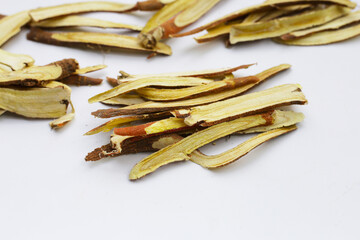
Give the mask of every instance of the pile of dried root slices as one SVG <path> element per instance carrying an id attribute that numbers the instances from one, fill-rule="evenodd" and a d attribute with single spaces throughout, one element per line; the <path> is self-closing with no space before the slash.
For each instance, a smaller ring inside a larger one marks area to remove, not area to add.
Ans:
<path id="1" fill-rule="evenodd" d="M 86 161 L 96 161 L 106 157 L 112 157 L 126 154 L 142 152 L 155 152 L 135 165 L 130 174 L 130 180 L 136 180 L 171 162 L 189 160 L 209 169 L 224 166 L 237 160 L 259 145 L 271 139 L 297 129 L 295 125 L 304 119 L 304 114 L 296 112 L 280 110 L 279 107 L 297 104 L 306 104 L 307 101 L 298 84 L 287 84 L 274 87 L 266 90 L 244 94 L 247 91 L 275 75 L 289 68 L 289 64 L 283 64 L 266 70 L 253 76 L 235 77 L 233 72 L 250 67 L 252 65 L 242 65 L 237 67 L 195 72 L 145 75 L 131 75 L 124 72 L 118 79 L 108 79 L 112 84 L 117 86 L 110 90 L 99 94 L 89 99 L 89 103 L 98 102 L 125 107 L 104 109 L 91 113 L 97 117 L 104 118 L 117 117 L 86 133 L 86 135 L 112 131 L 110 143 L 94 150 L 85 157 Z M 221 154 L 213 156 L 208 156 L 200 152 L 199 148 L 220 138 L 234 134 L 247 134 L 250 133 L 260 133 L 234 148 Z"/>
<path id="2" fill-rule="evenodd" d="M 88 77 L 81 75 L 90 72 L 100 70 L 106 67 L 105 65 L 100 65 L 88 67 L 80 69 L 78 62 L 74 59 L 65 59 L 42 66 L 34 66 L 34 59 L 27 55 L 17 54 L 11 53 L 0 49 L 0 115 L 6 112 L 11 112 L 24 117 L 31 118 L 56 119 L 49 124 L 53 128 L 61 128 L 74 118 L 75 110 L 71 101 L 71 88 L 67 85 L 97 85 L 101 83 L 102 79 Z M 67 113 L 69 103 L 72 107 L 72 112 Z"/>
<path id="3" fill-rule="evenodd" d="M 311 0 L 306 1 L 302 0 L 268 0 L 263 3 L 239 10 L 220 18 L 205 25 L 184 33 L 174 34 L 173 37 L 178 37 L 190 35 L 207 29 L 207 34 L 194 38 L 198 43 L 202 43 L 210 41 L 219 37 L 225 37 L 227 45 L 264 39 L 271 39 L 276 42 L 288 45 L 297 45 L 301 46 L 318 45 L 323 45 L 343 41 L 360 35 L 360 11 L 350 11 L 356 7 L 356 3 L 346 0 Z"/>

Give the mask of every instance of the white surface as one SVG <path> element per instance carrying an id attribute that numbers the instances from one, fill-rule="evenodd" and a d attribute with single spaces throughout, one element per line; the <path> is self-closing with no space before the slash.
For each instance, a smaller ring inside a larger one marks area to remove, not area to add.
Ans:
<path id="1" fill-rule="evenodd" d="M 9 114 L 0 117 L 1 168 L 0 175 L 0 239 L 152 239 L 293 239 L 360 239 L 360 184 L 358 144 L 360 111 L 359 106 L 359 65 L 360 37 L 342 43 L 316 47 L 295 47 L 278 45 L 269 40 L 237 45 L 227 50 L 220 40 L 198 46 L 190 37 L 166 41 L 172 46 L 174 54 L 170 57 L 157 57 L 146 61 L 146 55 L 120 52 L 106 53 L 46 45 L 25 40 L 26 30 L 5 45 L 3 49 L 16 53 L 28 54 L 34 57 L 38 65 L 70 57 L 77 58 L 82 66 L 106 63 L 109 67 L 105 70 L 91 75 L 96 77 L 115 76 L 120 69 L 132 73 L 153 73 L 208 69 L 257 62 L 257 66 L 237 74 L 247 74 L 256 73 L 280 63 L 289 63 L 293 65 L 292 69 L 259 86 L 256 90 L 287 83 L 301 83 L 310 105 L 291 108 L 305 113 L 306 118 L 297 131 L 281 137 L 263 145 L 235 163 L 215 171 L 209 171 L 189 162 L 174 164 L 165 167 L 137 182 L 127 180 L 131 167 L 148 154 L 129 155 L 87 164 L 83 158 L 91 150 L 108 142 L 109 134 L 86 136 L 82 134 L 106 121 L 91 117 L 90 112 L 105 107 L 100 104 L 88 104 L 86 99 L 110 87 L 105 83 L 99 87 L 73 87 L 72 98 L 76 108 L 76 119 L 60 131 L 51 131 L 46 120 L 29 120 Z M 1 13 L 8 14 L 35 7 L 52 5 L 72 1 L 39 0 L 35 1 L 13 0 L 2 5 Z M 194 26 L 200 25 L 236 9 L 262 1 L 225 1 Z M 128 16 L 116 14 L 90 14 L 115 21 L 142 24 L 151 14 L 136 14 Z M 220 152 L 243 141 L 241 137 L 232 137 L 228 142 L 221 141 L 215 146 L 210 146 L 208 152 Z"/>

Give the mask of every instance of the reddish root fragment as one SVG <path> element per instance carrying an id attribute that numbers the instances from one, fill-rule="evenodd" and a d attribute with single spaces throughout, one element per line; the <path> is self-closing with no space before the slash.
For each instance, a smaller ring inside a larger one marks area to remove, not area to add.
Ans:
<path id="1" fill-rule="evenodd" d="M 107 82 L 113 87 L 115 87 L 119 85 L 118 80 L 114 78 L 108 77 L 107 78 Z"/>
<path id="2" fill-rule="evenodd" d="M 98 78 L 91 78 L 91 77 L 75 75 L 72 75 L 70 76 L 60 80 L 62 82 L 68 85 L 84 86 L 93 85 L 99 85 L 101 84 L 103 80 Z"/>
<path id="3" fill-rule="evenodd" d="M 142 11 L 153 11 L 161 9 L 164 5 L 164 4 L 157 0 L 147 0 L 149 1 L 145 1 L 137 2 L 135 9 Z"/>

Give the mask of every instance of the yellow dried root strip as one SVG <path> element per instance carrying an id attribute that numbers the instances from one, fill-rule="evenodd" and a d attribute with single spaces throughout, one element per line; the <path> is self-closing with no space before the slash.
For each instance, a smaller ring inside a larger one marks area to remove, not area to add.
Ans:
<path id="1" fill-rule="evenodd" d="M 255 115 L 237 119 L 229 122 L 225 122 L 211 127 L 195 133 L 170 146 L 166 147 L 147 157 L 133 167 L 129 177 L 132 181 L 138 179 L 154 171 L 160 167 L 173 162 L 188 160 L 190 159 L 189 154 L 195 150 L 215 140 L 231 134 L 237 131 L 240 131 L 249 128 L 261 125 L 271 124 L 273 120 L 270 113 L 262 115 Z"/>
<path id="2" fill-rule="evenodd" d="M 218 168 L 229 164 L 234 162 L 248 153 L 255 148 L 268 141 L 272 139 L 295 130 L 297 129 L 296 126 L 281 128 L 265 132 L 253 137 L 241 144 L 236 147 L 218 155 L 208 156 L 204 154 L 199 151 L 193 151 L 190 155 L 191 161 L 205 168 L 213 169 L 214 168 Z"/>
<path id="3" fill-rule="evenodd" d="M 111 105 L 126 106 L 138 104 L 143 103 L 146 101 L 138 95 L 136 94 L 123 94 L 123 95 L 115 97 L 102 101 L 100 102 L 107 105 Z"/>
<path id="4" fill-rule="evenodd" d="M 176 110 L 176 117 L 185 117 L 185 123 L 190 126 L 197 124 L 204 126 L 210 126 L 219 122 L 227 121 L 227 120 L 268 110 L 273 109 L 277 107 L 290 105 L 293 104 L 306 104 L 307 101 L 298 84 L 285 84 L 262 91 L 257 92 L 217 102 L 202 106 L 194 107 L 189 110 Z"/>
<path id="5" fill-rule="evenodd" d="M 42 30 L 38 28 L 31 28 L 31 31 L 27 35 L 27 39 L 38 42 L 54 45 L 72 47 L 77 47 L 94 49 L 113 48 L 131 50 L 144 52 L 157 53 L 167 55 L 172 55 L 171 49 L 169 46 L 163 43 L 158 43 L 154 49 L 148 49 L 141 46 L 136 37 L 129 36 L 123 35 L 106 33 L 86 32 L 69 32 L 53 33 Z"/>
<path id="6" fill-rule="evenodd" d="M 134 81 L 145 78 L 154 77 L 191 77 L 212 78 L 221 78 L 228 74 L 230 74 L 241 69 L 246 69 L 254 65 L 255 64 L 247 64 L 245 65 L 241 65 L 234 67 L 227 68 L 223 68 L 212 70 L 207 70 L 197 71 L 187 72 L 165 73 L 159 74 L 137 75 L 131 75 L 126 73 L 122 71 L 119 72 L 123 75 L 121 75 L 118 80 L 119 83 Z"/>
<path id="7" fill-rule="evenodd" d="M 120 127 L 131 122 L 132 122 L 144 119 L 144 117 L 140 115 L 141 116 L 134 116 L 119 118 L 111 120 L 91 130 L 84 134 L 85 135 L 93 135 L 102 132 L 108 132 L 117 127 Z"/>
<path id="8" fill-rule="evenodd" d="M 213 21 L 209 23 L 184 33 L 173 35 L 173 37 L 181 37 L 190 35 L 209 29 L 213 28 L 225 23 L 239 18 L 247 15 L 256 11 L 259 11 L 271 9 L 274 7 L 283 6 L 294 4 L 318 3 L 331 3 L 351 8 L 356 8 L 356 3 L 346 0 L 274 0 L 272 1 L 265 1 L 264 3 L 255 5 L 233 12 Z"/>
<path id="9" fill-rule="evenodd" d="M 84 74 L 97 71 L 101 70 L 107 67 L 107 65 L 100 64 L 102 65 L 96 65 L 83 68 L 77 69 L 74 74 Z"/>
<path id="10" fill-rule="evenodd" d="M 67 113 L 67 114 L 61 117 L 50 122 L 49 124 L 52 129 L 59 129 L 63 127 L 68 124 L 68 123 L 74 119 L 75 115 L 75 109 L 71 101 L 70 100 L 70 104 L 72 108 L 72 109 L 71 113 Z"/>
<path id="11" fill-rule="evenodd" d="M 21 28 L 29 22 L 31 18 L 30 17 L 28 11 L 24 11 L 12 15 L 6 16 L 0 19 L 0 30 L 1 28 L 0 35 L 0 47 L 12 37 L 20 32 Z"/>
<path id="12" fill-rule="evenodd" d="M 283 40 L 290 40 L 302 37 L 313 34 L 318 32 L 330 30 L 335 30 L 350 24 L 360 22 L 360 11 L 356 11 L 349 14 L 343 17 L 337 19 L 326 24 L 316 27 L 308 29 L 297 31 L 281 36 L 282 41 Z"/>
<path id="13" fill-rule="evenodd" d="M 275 19 L 276 18 L 281 17 L 285 15 L 297 13 L 300 11 L 302 11 L 310 9 L 316 7 L 316 5 L 312 4 L 296 4 L 298 5 L 282 6 L 276 8 L 276 9 L 269 11 L 267 15 L 266 15 L 260 20 L 263 22 Z"/>
<path id="14" fill-rule="evenodd" d="M 315 33 L 311 35 L 300 38 L 295 39 L 286 41 L 279 38 L 273 40 L 279 43 L 289 45 L 304 46 L 308 46 L 323 45 L 335 43 L 344 41 L 349 39 L 354 38 L 360 35 L 360 23 L 355 25 L 343 28 L 336 30 L 332 30 Z"/>
<path id="15" fill-rule="evenodd" d="M 303 121 L 305 117 L 303 113 L 296 112 L 290 111 L 275 110 L 273 114 L 273 115 L 275 119 L 273 124 L 268 126 L 262 126 L 249 129 L 239 132 L 237 132 L 237 134 L 241 134 L 258 133 L 265 132 L 276 129 L 284 127 L 288 127 L 296 124 Z"/>
<path id="16" fill-rule="evenodd" d="M 136 91 L 141 96 L 147 99 L 154 101 L 171 101 L 197 97 L 211 94 L 240 87 L 257 82 L 259 79 L 255 76 L 250 76 L 248 77 L 236 78 L 232 79 L 228 79 L 220 81 L 216 81 L 208 84 L 192 87 L 176 89 L 167 89 L 145 88 L 141 88 Z"/>
<path id="17" fill-rule="evenodd" d="M 165 119 L 144 124 L 133 126 L 117 128 L 114 129 L 114 134 L 124 136 L 139 136 L 155 134 L 160 133 L 171 133 L 189 129 L 191 129 L 192 128 L 185 124 L 183 119 L 176 118 L 172 117 L 172 118 Z"/>
<path id="18" fill-rule="evenodd" d="M 293 31 L 307 28 L 312 27 L 326 23 L 334 19 L 342 16 L 349 13 L 349 8 L 347 8 L 335 5 L 333 5 L 323 9 L 319 9 L 311 10 L 302 14 L 281 18 L 266 22 L 261 22 L 253 24 L 247 25 L 236 25 L 231 28 L 230 33 L 230 43 L 233 44 L 241 42 L 251 41 L 269 38 L 277 37 Z"/>
<path id="19" fill-rule="evenodd" d="M 165 86 L 169 87 L 190 86 L 195 86 L 205 84 L 213 81 L 200 78 L 188 77 L 150 77 L 148 78 L 140 79 L 136 81 L 127 82 L 120 85 L 103 93 L 101 93 L 89 99 L 89 103 L 97 102 L 109 99 L 129 92 L 137 89 L 149 86 Z"/>
<path id="20" fill-rule="evenodd" d="M 43 20 L 61 16 L 77 14 L 81 13 L 94 12 L 126 12 L 132 10 L 135 6 L 135 4 L 124 4 L 115 2 L 97 1 L 92 1 L 90 2 L 84 2 L 65 4 L 54 6 L 35 9 L 30 11 L 30 15 L 33 20 L 37 22 Z"/>
<path id="21" fill-rule="evenodd" d="M 38 85 L 45 81 L 49 81 L 58 80 L 69 76 L 77 70 L 78 66 L 78 62 L 74 59 L 63 59 L 65 60 L 58 61 L 45 66 L 33 66 L 19 70 L 11 72 L 0 73 L 0 86 L 12 85 L 16 85 L 33 86 Z"/>
<path id="22" fill-rule="evenodd" d="M 256 83 L 252 84 L 231 90 L 226 91 L 193 99 L 184 100 L 171 102 L 156 102 L 150 101 L 138 104 L 117 109 L 112 109 L 111 111 L 113 116 L 125 115 L 130 114 L 141 114 L 162 111 L 166 111 L 202 105 L 211 103 L 219 101 L 240 95 L 264 81 L 281 72 L 290 68 L 291 66 L 288 64 L 283 64 L 264 71 L 256 75 L 260 80 Z"/>
<path id="23" fill-rule="evenodd" d="M 34 63 L 35 62 L 33 58 L 27 55 L 20 54 L 16 54 L 5 51 L 1 49 L 0 50 L 0 63 L 7 66 L 7 67 L 11 68 L 12 71 L 20 70 L 26 67 L 32 66 Z"/>
<path id="24" fill-rule="evenodd" d="M 58 82 L 52 81 L 44 84 L 43 88 L 28 88 L 24 89 L 12 88 L 6 88 L 4 87 L 0 88 L 0 108 L 26 117 L 33 118 L 58 118 L 66 114 L 67 107 L 70 101 L 71 89 L 67 86 L 63 84 Z"/>
<path id="25" fill-rule="evenodd" d="M 34 22 L 30 25 L 33 27 L 48 28 L 53 28 L 76 27 L 87 27 L 108 28 L 123 29 L 127 29 L 135 31 L 141 31 L 142 27 L 138 26 L 120 23 L 113 22 L 99 19 L 79 16 L 62 16 L 64 17 L 60 17 L 39 22 Z"/>
<path id="26" fill-rule="evenodd" d="M 231 31 L 232 26 L 239 24 L 243 22 L 243 20 L 239 20 L 234 22 L 218 26 L 219 27 L 212 28 L 207 30 L 208 32 L 207 34 L 197 37 L 193 38 L 199 43 L 202 43 L 210 41 L 222 36 L 226 36 L 230 34 L 230 29 Z"/>

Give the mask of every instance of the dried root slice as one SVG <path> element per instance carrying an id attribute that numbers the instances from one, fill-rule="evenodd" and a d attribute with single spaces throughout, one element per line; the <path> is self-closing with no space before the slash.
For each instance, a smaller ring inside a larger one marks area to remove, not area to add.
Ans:
<path id="1" fill-rule="evenodd" d="M 195 150 L 215 140 L 238 131 L 261 125 L 271 124 L 274 120 L 270 113 L 267 114 L 250 116 L 219 124 L 195 133 L 172 145 L 164 148 L 155 153 L 150 155 L 134 166 L 130 174 L 130 180 L 136 180 L 154 171 L 160 167 L 167 164 L 178 161 L 189 160 L 190 158 L 189 154 Z"/>
<path id="2" fill-rule="evenodd" d="M 140 125 L 127 127 L 117 128 L 114 129 L 114 134 L 124 136 L 140 136 L 153 134 L 164 133 L 172 133 L 181 131 L 189 129 L 191 129 L 192 128 L 185 124 L 183 119 L 176 118 L 172 117 L 174 118 L 170 118 L 144 124 Z"/>
<path id="3" fill-rule="evenodd" d="M 171 114 L 166 112 L 162 113 L 150 114 L 148 114 L 132 116 L 114 119 L 107 122 L 91 130 L 84 135 L 91 135 L 96 134 L 102 132 L 108 132 L 117 127 L 120 127 L 132 122 L 140 120 L 151 120 L 158 119 L 171 116 Z"/>
<path id="4" fill-rule="evenodd" d="M 97 71 L 101 70 L 107 67 L 107 65 L 94 65 L 96 66 L 91 66 L 83 68 L 77 69 L 75 73 L 73 74 L 84 74 Z"/>
<path id="5" fill-rule="evenodd" d="M 87 161 L 97 161 L 103 158 L 108 157 L 112 157 L 121 155 L 137 153 L 142 152 L 153 152 L 159 150 L 163 148 L 171 145 L 181 140 L 183 138 L 176 134 L 167 134 L 165 135 L 155 136 L 134 141 L 133 138 L 128 138 L 121 142 L 121 152 L 113 148 L 112 144 L 108 144 L 96 149 L 87 155 L 85 159 Z"/>
<path id="6" fill-rule="evenodd" d="M 15 35 L 19 33 L 22 27 L 27 24 L 30 20 L 30 17 L 28 11 L 24 11 L 13 15 L 7 16 L 4 17 L 0 19 L 0 27 L 1 31 L 0 32 L 0 47 L 11 38 Z"/>
<path id="7" fill-rule="evenodd" d="M 53 129 L 59 129 L 63 127 L 67 124 L 74 119 L 75 115 L 75 109 L 71 101 L 70 100 L 70 104 L 72 108 L 72 112 L 65 115 L 49 123 L 50 127 Z"/>
<path id="8" fill-rule="evenodd" d="M 297 31 L 281 36 L 281 39 L 287 41 L 285 40 L 290 40 L 303 37 L 306 36 L 323 31 L 332 30 L 336 30 L 344 26 L 355 23 L 360 22 L 360 11 L 356 11 L 349 14 L 343 17 L 337 19 L 326 24 L 316 27 L 308 29 Z"/>
<path id="9" fill-rule="evenodd" d="M 206 95 L 212 94 L 223 91 L 237 88 L 258 82 L 260 80 L 255 76 L 249 76 L 249 77 L 221 80 L 223 81 L 217 81 L 207 84 L 193 87 L 177 89 L 167 89 L 145 88 L 137 89 L 137 93 L 141 96 L 147 99 L 155 101 L 171 101 L 185 99 L 191 97 L 198 97 Z"/>
<path id="10" fill-rule="evenodd" d="M 324 45 L 343 41 L 356 37 L 360 35 L 360 24 L 356 24 L 358 25 L 355 25 L 339 29 L 340 30 L 332 30 L 315 33 L 309 36 L 304 37 L 286 41 L 279 38 L 274 39 L 276 42 L 288 45 L 307 46 L 320 45 Z"/>
<path id="11" fill-rule="evenodd" d="M 262 91 L 257 92 L 225 100 L 202 106 L 194 107 L 189 110 L 176 110 L 174 114 L 178 117 L 185 117 L 185 123 L 190 126 L 197 124 L 204 126 L 210 126 L 221 122 L 230 120 L 241 116 L 253 114 L 282 106 L 285 106 L 293 104 L 306 104 L 307 101 L 304 95 L 301 91 L 300 86 L 296 84 L 285 84 Z"/>
<path id="12" fill-rule="evenodd" d="M 141 32 L 139 36 L 140 41 L 144 47 L 149 48 L 155 47 L 158 41 L 169 37 L 173 34 L 177 33 L 194 22 L 196 21 L 212 8 L 216 4 L 221 0 L 178 0 L 166 6 L 157 12 L 148 22 L 144 28 Z"/>
<path id="13" fill-rule="evenodd" d="M 106 48 L 115 48 L 157 53 L 167 55 L 171 55 L 171 48 L 167 45 L 163 43 L 157 44 L 155 48 L 149 49 L 142 47 L 139 43 L 136 37 L 134 37 L 123 35 L 106 33 L 84 32 L 69 32 L 53 33 L 42 30 L 38 28 L 31 28 L 31 31 L 28 33 L 27 38 L 34 41 L 49 44 L 61 46 L 76 47 L 82 47 L 94 49 L 95 48 L 99 49 Z"/>
<path id="14" fill-rule="evenodd" d="M 191 161 L 205 168 L 213 169 L 214 168 L 218 168 L 232 163 L 247 154 L 252 150 L 262 144 L 270 140 L 286 133 L 288 133 L 297 129 L 296 126 L 281 128 L 265 132 L 258 135 L 248 140 L 234 148 L 227 151 L 218 155 L 208 156 L 204 154 L 199 151 L 193 151 L 190 155 Z"/>
<path id="15" fill-rule="evenodd" d="M 172 37 L 181 37 L 190 35 L 209 29 L 219 26 L 227 22 L 240 18 L 257 11 L 263 11 L 277 7 L 285 6 L 295 4 L 318 3 L 331 3 L 342 6 L 352 8 L 356 8 L 356 3 L 346 0 L 272 0 L 268 0 L 261 4 L 254 5 L 234 12 L 224 16 L 209 23 L 194 29 L 190 31 L 174 35 Z"/>
<path id="16" fill-rule="evenodd" d="M 99 85 L 101 84 L 103 80 L 99 78 L 94 78 L 85 76 L 75 75 L 71 75 L 71 76 L 58 80 L 67 85 L 84 86 L 92 86 Z"/>
<path id="17" fill-rule="evenodd" d="M 33 20 L 37 22 L 43 20 L 61 16 L 77 14 L 81 13 L 94 12 L 126 12 L 131 10 L 136 6 L 133 4 L 125 4 L 113 2 L 99 1 L 93 1 L 91 2 L 85 2 L 66 4 L 49 7 L 40 8 L 30 11 L 30 15 Z"/>
<path id="18" fill-rule="evenodd" d="M 123 95 L 108 99 L 100 102 L 107 105 L 122 106 L 128 106 L 143 103 L 146 101 L 138 95 L 136 94 L 123 94 Z"/>
<path id="19" fill-rule="evenodd" d="M 64 17 L 60 17 L 39 22 L 34 22 L 30 25 L 33 27 L 48 28 L 53 28 L 76 27 L 87 27 L 108 28 L 123 29 L 127 29 L 135 31 L 141 31 L 142 27 L 133 25 L 119 23 L 93 18 L 78 16 L 62 16 Z"/>
<path id="20" fill-rule="evenodd" d="M 42 82 L 57 80 L 65 78 L 73 74 L 78 68 L 78 62 L 74 59 L 63 59 L 65 60 L 58 61 L 45 66 L 33 66 L 19 70 L 11 72 L 4 73 L 0 73 L 0 86 L 13 85 L 35 86 L 44 83 Z"/>
<path id="21" fill-rule="evenodd" d="M 45 84 L 43 88 L 29 88 L 25 89 L 13 88 L 0 88 L 0 108 L 5 110 L 11 112 L 15 113 L 19 115 L 31 118 L 58 118 L 64 116 L 66 113 L 67 107 L 70 101 L 71 89 L 67 86 L 63 84 L 58 82 L 52 81 Z"/>
<path id="22" fill-rule="evenodd" d="M 106 100 L 137 89 L 149 86 L 157 86 L 176 87 L 183 86 L 181 87 L 188 86 L 195 86 L 212 82 L 212 80 L 198 78 L 190 77 L 148 77 L 150 78 L 145 78 L 121 84 L 116 87 L 105 92 L 97 95 L 89 99 L 89 103 L 92 103 L 101 101 Z"/>
<path id="23" fill-rule="evenodd" d="M 292 67 L 288 64 L 283 64 L 264 71 L 256 75 L 259 79 L 259 81 L 255 83 L 231 90 L 226 91 L 192 99 L 170 102 L 154 102 L 150 101 L 122 108 L 116 109 L 98 110 L 96 114 L 99 114 L 106 111 L 108 113 L 111 111 L 112 116 L 115 116 L 131 114 L 141 114 L 162 111 L 168 111 L 176 109 L 202 105 L 211 103 L 219 101 L 233 97 L 241 94 L 256 86 L 262 82 L 279 73 Z"/>
<path id="24" fill-rule="evenodd" d="M 236 133 L 238 134 L 242 134 L 257 133 L 266 132 L 272 130 L 291 126 L 303 121 L 304 119 L 304 114 L 302 113 L 290 111 L 275 110 L 273 114 L 273 115 L 275 119 L 273 124 L 272 125 L 256 127 L 239 132 Z"/>
<path id="25" fill-rule="evenodd" d="M 5 66 L 10 68 L 12 72 L 13 71 L 20 70 L 26 67 L 32 66 L 34 63 L 34 59 L 27 55 L 20 54 L 16 54 L 5 51 L 1 49 L 0 50 L 0 65 L 5 65 Z"/>
<path id="26" fill-rule="evenodd" d="M 254 65 L 255 64 L 245 64 L 247 65 L 242 65 L 230 68 L 224 68 L 212 70 L 195 71 L 191 72 L 187 72 L 167 73 L 159 74 L 137 75 L 131 75 L 125 72 L 121 71 L 120 72 L 122 75 L 119 77 L 118 82 L 121 83 L 139 80 L 140 79 L 152 77 L 191 77 L 212 78 L 224 78 L 225 76 L 234 72 L 241 69 L 246 69 Z"/>
<path id="27" fill-rule="evenodd" d="M 347 8 L 335 5 L 333 5 L 323 9 L 319 9 L 311 10 L 302 14 L 281 18 L 266 22 L 261 22 L 253 24 L 245 25 L 241 25 L 241 24 L 233 26 L 230 31 L 230 43 L 233 44 L 241 42 L 251 41 L 263 39 L 276 37 L 298 30 L 312 27 L 323 24 L 349 13 L 349 8 Z"/>

